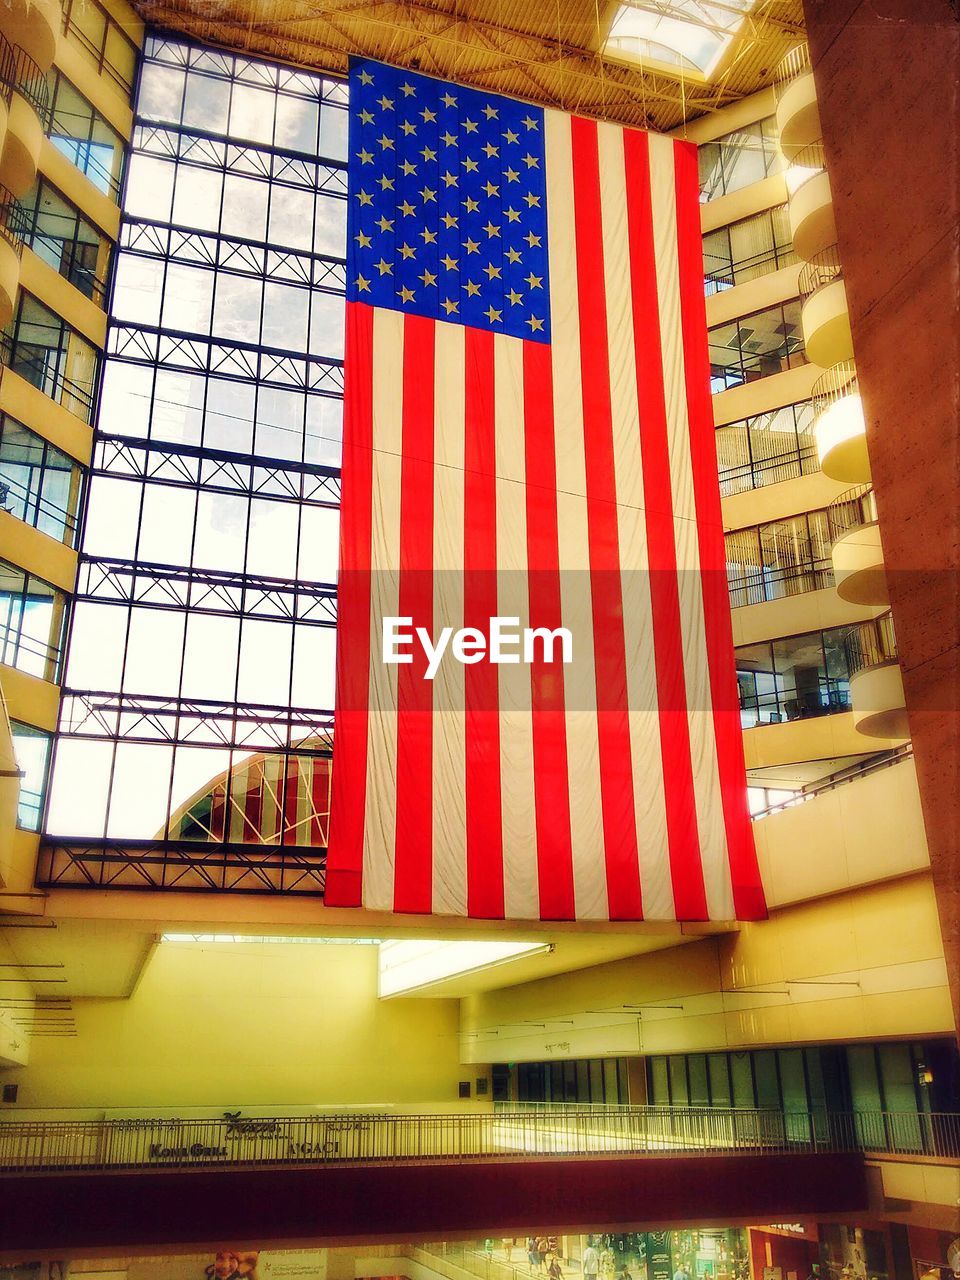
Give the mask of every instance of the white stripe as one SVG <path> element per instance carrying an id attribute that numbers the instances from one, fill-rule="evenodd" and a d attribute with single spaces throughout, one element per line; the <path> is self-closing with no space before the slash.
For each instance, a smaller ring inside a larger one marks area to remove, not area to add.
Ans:
<path id="1" fill-rule="evenodd" d="M 630 273 L 629 233 L 622 128 L 608 124 L 598 125 L 600 187 L 612 419 L 627 686 L 635 813 L 644 917 L 648 919 L 675 919 L 662 770 L 671 764 L 662 760 L 647 542 Z"/>
<path id="2" fill-rule="evenodd" d="M 708 913 L 711 919 L 734 919 L 734 911 L 719 776 L 708 667 L 690 447 L 681 323 L 673 141 L 668 138 L 650 135 L 651 192 L 672 492 L 673 496 L 683 656 L 694 787 Z"/>
<path id="3" fill-rule="evenodd" d="M 465 364 L 464 360 L 464 326 L 437 321 L 435 333 L 434 535 L 433 542 L 434 584 L 434 640 L 446 625 L 456 630 L 463 626 Z M 433 913 L 463 915 L 467 914 L 466 861 L 464 668 L 448 651 L 433 682 Z"/>
<path id="4" fill-rule="evenodd" d="M 367 774 L 363 852 L 363 901 L 366 908 L 392 911 L 394 900 L 397 746 L 397 667 L 382 662 L 382 618 L 399 614 L 400 481 L 401 477 L 403 357 L 403 314 L 376 308 L 373 327 L 372 429 L 371 626 L 371 661 L 369 697 Z"/>
<path id="5" fill-rule="evenodd" d="M 564 671 L 572 857 L 576 915 L 580 919 L 608 919 L 608 907 L 604 857 L 591 594 L 584 447 L 570 116 L 550 110 L 545 112 L 545 130 L 553 382 L 562 622 L 573 635 L 573 661 Z"/>
<path id="6" fill-rule="evenodd" d="M 539 899 L 532 731 L 530 668 L 520 663 L 499 665 L 500 741 L 505 916 L 509 919 L 536 919 L 539 915 Z M 526 541 L 524 437 L 521 429 L 523 396 L 522 340 L 497 334 L 494 340 L 498 598 L 499 614 L 519 617 L 521 628 L 529 624 Z"/>

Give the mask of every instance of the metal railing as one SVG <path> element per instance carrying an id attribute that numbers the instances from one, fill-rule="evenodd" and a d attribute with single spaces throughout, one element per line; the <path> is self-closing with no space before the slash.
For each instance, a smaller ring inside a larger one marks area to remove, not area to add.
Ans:
<path id="1" fill-rule="evenodd" d="M 835 543 L 849 531 L 877 522 L 878 518 L 875 494 L 871 484 L 861 484 L 845 490 L 830 503 L 827 509 L 827 517 L 831 543 Z"/>
<path id="2" fill-rule="evenodd" d="M 785 180 L 790 194 L 792 195 L 809 180 L 826 170 L 826 157 L 822 141 L 818 140 L 802 148 L 789 160 L 785 173 Z"/>
<path id="3" fill-rule="evenodd" d="M 811 69 L 808 43 L 805 41 L 791 49 L 780 61 L 774 71 L 772 81 L 775 88 L 775 94 L 778 99 L 782 96 L 784 91 L 788 84 Z"/>
<path id="4" fill-rule="evenodd" d="M 814 408 L 815 418 L 820 416 L 834 404 L 843 399 L 860 394 L 856 366 L 852 361 L 843 361 L 826 370 L 814 383 L 811 393 L 811 398 Z"/>
<path id="5" fill-rule="evenodd" d="M 21 48 L 4 41 L 0 49 L 0 82 L 4 87 L 4 96 L 8 102 L 14 91 L 26 99 L 37 113 L 45 134 L 49 130 L 52 111 L 50 88 L 47 77 L 36 62 Z"/>
<path id="6" fill-rule="evenodd" d="M 7 188 L 0 186 L 0 236 L 10 244 L 19 257 L 29 233 L 29 219 L 23 207 Z"/>
<path id="7" fill-rule="evenodd" d="M 819 781 L 808 786 L 785 799 L 753 812 L 751 816 L 752 820 L 758 820 L 803 803 L 883 769 L 896 765 L 913 756 L 912 743 L 908 743 L 838 771 Z"/>
<path id="8" fill-rule="evenodd" d="M 842 280 L 843 275 L 838 246 L 833 244 L 816 253 L 801 269 L 798 279 L 798 287 L 801 303 L 805 302 L 820 288 L 837 280 Z"/>
<path id="9" fill-rule="evenodd" d="M 824 1111 L 785 1112 L 744 1108 L 682 1108 L 618 1105 L 509 1103 L 485 1113 L 427 1115 L 344 1113 L 292 1118 L 247 1118 L 235 1113 L 216 1119 L 165 1119 L 93 1121 L 21 1121 L 0 1123 L 0 1171 L 175 1167 L 398 1162 L 444 1159 L 514 1158 L 518 1155 L 585 1156 L 619 1154 L 631 1156 L 686 1152 L 704 1155 L 861 1152 L 926 1155 L 949 1160 L 960 1154 L 960 1115 L 936 1113 L 831 1113 Z"/>
<path id="10" fill-rule="evenodd" d="M 844 648 L 851 677 L 858 672 L 869 668 L 897 662 L 898 656 L 892 613 L 888 612 L 874 619 L 856 624 L 844 639 Z"/>

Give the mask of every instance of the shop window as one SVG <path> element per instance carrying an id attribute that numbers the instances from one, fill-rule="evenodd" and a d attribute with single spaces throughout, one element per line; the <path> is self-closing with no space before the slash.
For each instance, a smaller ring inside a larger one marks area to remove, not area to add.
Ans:
<path id="1" fill-rule="evenodd" d="M 0 508 L 27 524 L 68 545 L 74 545 L 76 530 L 76 514 L 79 506 L 82 471 L 77 463 L 41 437 L 7 415 L 0 415 Z"/>

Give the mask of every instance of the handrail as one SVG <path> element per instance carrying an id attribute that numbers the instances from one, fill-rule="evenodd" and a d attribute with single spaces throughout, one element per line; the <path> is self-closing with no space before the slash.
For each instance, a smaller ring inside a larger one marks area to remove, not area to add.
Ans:
<path id="1" fill-rule="evenodd" d="M 6 187 L 0 186 L 0 238 L 5 239 L 19 256 L 28 237 L 30 226 L 26 210 Z"/>
<path id="2" fill-rule="evenodd" d="M 811 398 L 814 408 L 815 418 L 820 416 L 832 405 L 842 399 L 859 394 L 859 386 L 856 365 L 851 361 L 843 361 L 826 370 L 814 383 L 811 392 Z"/>
<path id="3" fill-rule="evenodd" d="M 790 158 L 785 173 L 785 180 L 791 197 L 809 180 L 826 170 L 826 159 L 824 147 L 820 139 L 802 148 Z"/>
<path id="4" fill-rule="evenodd" d="M 803 265 L 798 278 L 798 289 L 801 303 L 807 301 L 818 289 L 843 277 L 842 264 L 840 260 L 838 246 L 833 244 L 816 253 Z"/>
<path id="5" fill-rule="evenodd" d="M 489 1112 L 440 1114 L 329 1113 L 295 1117 L 246 1117 L 230 1112 L 217 1119 L 141 1119 L 102 1121 L 0 1121 L 0 1174 L 26 1170 L 181 1168 L 204 1166 L 226 1167 L 287 1164 L 398 1163 L 423 1159 L 516 1158 L 517 1154 L 566 1156 L 659 1155 L 686 1152 L 708 1155 L 867 1152 L 919 1154 L 952 1161 L 960 1151 L 960 1113 L 829 1112 L 822 1109 L 793 1112 L 746 1108 L 682 1108 L 654 1106 L 508 1103 Z"/>
<path id="6" fill-rule="evenodd" d="M 788 52 L 780 61 L 774 69 L 772 80 L 778 100 L 788 84 L 811 69 L 809 47 L 807 42 L 803 41 Z"/>
<path id="7" fill-rule="evenodd" d="M 831 501 L 827 509 L 827 520 L 832 544 L 853 529 L 876 523 L 878 519 L 875 492 L 870 484 L 860 484 L 847 489 Z"/>
<path id="8" fill-rule="evenodd" d="M 843 642 L 850 676 L 869 668 L 876 667 L 898 661 L 898 652 L 891 611 L 874 618 L 854 625 L 845 637 Z"/>
<path id="9" fill-rule="evenodd" d="M 780 801 L 752 813 L 750 818 L 757 820 L 809 801 L 845 785 L 897 764 L 913 756 L 913 743 L 906 743 L 837 772 L 792 794 L 788 799 Z"/>
<path id="10" fill-rule="evenodd" d="M 0 48 L 0 80 L 10 94 L 17 92 L 30 103 L 40 119 L 44 132 L 48 132 L 51 120 L 52 108 L 49 83 L 45 74 L 37 63 L 20 47 L 6 43 L 7 49 Z"/>

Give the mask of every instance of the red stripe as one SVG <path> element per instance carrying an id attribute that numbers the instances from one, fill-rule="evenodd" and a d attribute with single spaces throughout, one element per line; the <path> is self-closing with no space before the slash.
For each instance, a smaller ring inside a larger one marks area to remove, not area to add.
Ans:
<path id="1" fill-rule="evenodd" d="M 307 767 L 310 785 L 308 799 L 312 812 L 309 822 L 309 829 L 307 843 L 311 845 L 322 846 L 324 834 L 328 824 L 327 820 L 330 806 L 330 775 L 329 762 L 321 758 L 314 758 Z"/>
<path id="2" fill-rule="evenodd" d="M 265 763 L 262 759 L 259 763 L 250 765 L 244 769 L 242 777 L 244 789 L 243 802 L 243 819 L 241 840 L 253 843 L 262 843 L 261 823 L 263 814 L 263 775 Z"/>
<path id="3" fill-rule="evenodd" d="M 687 402 L 708 661 L 721 790 L 735 910 L 738 919 L 760 919 L 767 915 L 747 804 L 746 780 L 732 633 L 709 376 L 696 146 L 686 143 L 674 143 L 680 293 Z"/>
<path id="4" fill-rule="evenodd" d="M 595 122 L 573 116 L 571 124 L 579 315 L 588 529 L 597 695 L 600 786 L 609 913 L 612 919 L 641 919 L 642 909 L 627 698 L 626 669 L 608 353 L 597 126 Z"/>
<path id="5" fill-rule="evenodd" d="M 401 447 L 399 616 L 411 616 L 413 628 L 424 627 L 433 636 L 434 399 L 434 321 L 419 315 L 404 316 Z M 432 684 L 425 679 L 427 660 L 423 646 L 415 642 L 412 647 L 413 663 L 397 666 L 397 738 L 394 909 L 399 912 L 429 913 L 432 909 L 432 806 L 433 779 Z"/>
<path id="6" fill-rule="evenodd" d="M 357 906 L 361 905 L 366 784 L 370 635 L 370 593 L 373 441 L 372 434 L 373 309 L 363 303 L 346 303 L 344 420 L 342 458 L 335 721 L 336 763 L 333 772 L 332 807 L 324 900 L 329 906 Z"/>
<path id="7" fill-rule="evenodd" d="M 532 736 L 540 914 L 541 919 L 574 919 L 576 914 L 571 834 L 563 668 L 555 651 L 555 663 L 545 663 L 541 645 L 537 646 L 531 669 Z M 551 350 L 545 343 L 523 342 L 526 529 L 530 627 L 554 629 L 562 625 L 559 561 L 556 471 Z"/>
<path id="8" fill-rule="evenodd" d="M 210 827 L 212 840 L 221 841 L 225 840 L 225 801 L 227 780 L 222 783 L 217 784 L 213 791 L 211 806 Z"/>
<path id="9" fill-rule="evenodd" d="M 683 657 L 668 436 L 664 395 L 662 353 L 651 199 L 648 134 L 630 129 L 624 131 L 628 226 L 635 354 L 653 631 L 665 807 L 672 886 L 676 915 L 681 920 L 704 920 L 707 916 L 693 776 Z"/>
<path id="10" fill-rule="evenodd" d="M 288 756 L 286 760 L 286 769 L 283 780 L 282 805 L 282 839 L 285 844 L 312 844 L 309 828 L 305 833 L 298 826 L 299 762 L 297 756 Z"/>
<path id="11" fill-rule="evenodd" d="M 469 327 L 464 329 L 465 353 L 464 519 L 464 624 L 488 633 L 490 617 L 497 615 L 497 557 L 494 334 Z M 485 660 L 478 664 L 465 666 L 465 790 L 468 916 L 481 918 L 503 918 L 504 908 L 498 668 Z"/>

